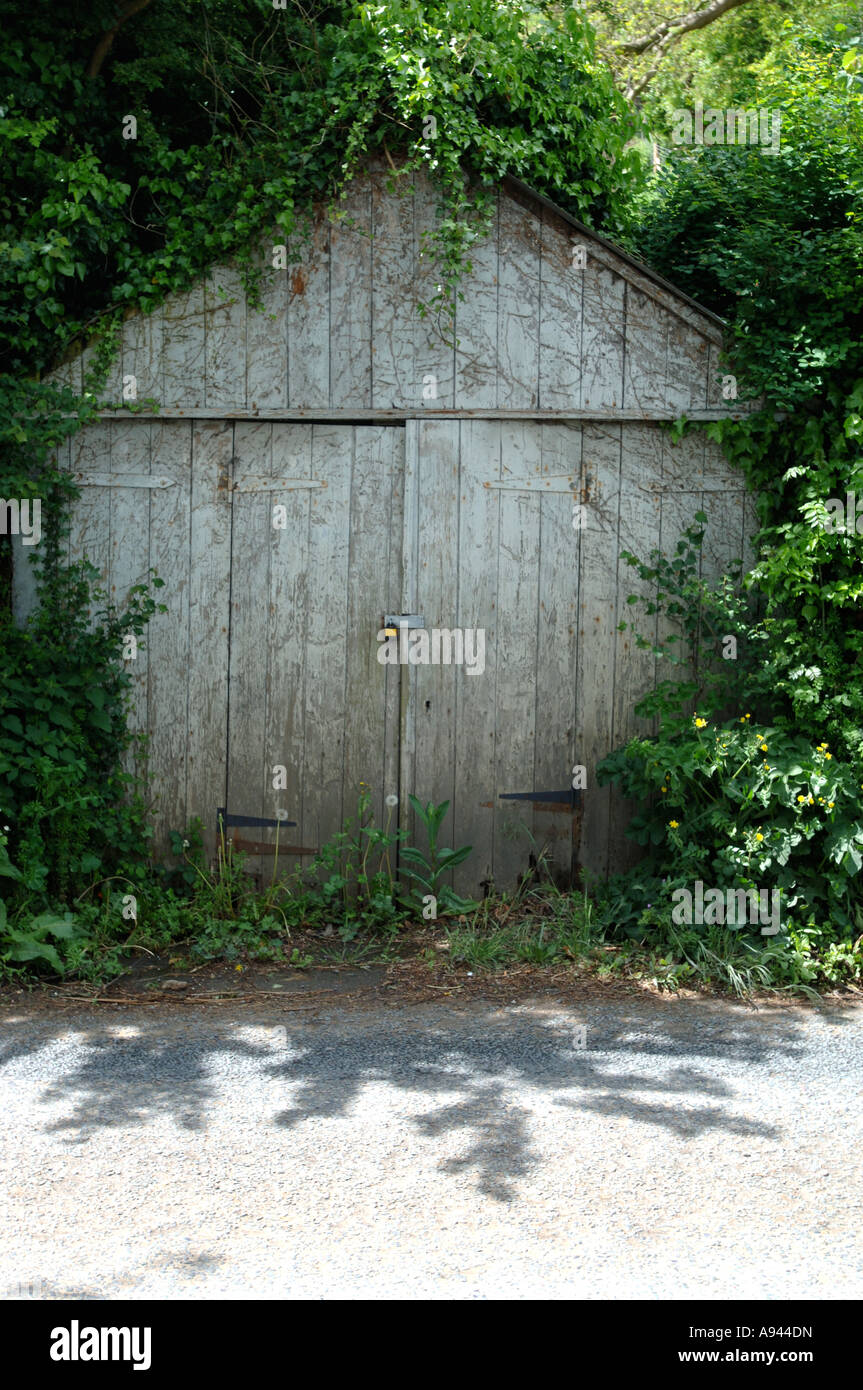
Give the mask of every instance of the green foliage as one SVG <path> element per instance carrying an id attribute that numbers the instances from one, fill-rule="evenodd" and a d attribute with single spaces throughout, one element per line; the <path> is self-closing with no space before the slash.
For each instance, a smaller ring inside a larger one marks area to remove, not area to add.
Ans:
<path id="1" fill-rule="evenodd" d="M 65 569 L 46 567 L 38 584 L 44 601 L 26 628 L 17 628 L 8 617 L 0 618 L 3 661 L 0 671 L 0 806 L 3 824 L 0 891 L 5 899 L 0 943 L 17 942 L 2 958 L 12 961 L 41 960 L 62 971 L 72 943 L 79 943 L 80 932 L 57 928 L 57 921 L 70 925 L 78 915 L 64 910 L 123 860 L 127 872 L 144 873 L 149 835 L 144 807 L 131 794 L 131 779 L 121 770 L 121 758 L 132 742 L 126 723 L 130 677 L 120 659 L 124 634 L 141 634 L 156 605 L 143 586 L 134 587 L 123 610 L 115 610 L 93 585 L 87 565 Z M 47 935 L 58 939 L 56 947 L 47 942 Z"/>
<path id="2" fill-rule="evenodd" d="M 384 827 L 375 825 L 369 788 L 363 783 L 360 788 L 356 820 L 348 819 L 342 829 L 316 855 L 306 879 L 314 885 L 314 891 L 307 893 L 305 906 L 306 920 L 335 924 L 342 941 L 351 941 L 362 931 L 382 931 L 393 934 L 406 914 L 397 901 L 397 890 L 390 855 L 403 837 L 399 829 L 391 829 L 392 811 L 389 807 Z"/>
<path id="3" fill-rule="evenodd" d="M 780 891 L 782 940 L 788 946 L 794 931 L 811 931 L 849 942 L 863 930 L 863 909 L 858 876 L 863 863 L 863 785 L 856 737 L 835 744 L 822 735 L 832 716 L 829 702 L 804 701 L 812 686 L 812 670 L 799 670 L 796 681 L 784 687 L 775 674 L 786 661 L 787 627 L 751 616 L 740 589 L 727 580 L 714 591 L 697 578 L 697 550 L 704 532 L 689 528 L 674 561 L 655 553 L 649 566 L 636 563 L 642 577 L 655 583 L 655 595 L 641 602 L 649 616 L 659 613 L 676 628 L 665 641 L 640 641 L 684 669 L 680 677 L 663 681 L 635 707 L 640 716 L 659 720 L 659 733 L 633 739 L 604 759 L 596 771 L 600 783 L 611 783 L 639 804 L 627 833 L 647 851 L 647 858 L 608 891 L 607 902 L 624 934 L 643 936 L 647 903 L 669 914 L 674 890 L 700 880 L 710 887 Z M 738 637 L 740 660 L 723 660 L 719 652 L 719 634 Z"/>
<path id="4" fill-rule="evenodd" d="M 679 963 L 683 947 L 670 922 L 671 893 L 700 879 L 708 886 L 780 890 L 782 930 L 768 943 L 738 931 L 732 953 L 756 952 L 764 978 L 806 986 L 857 977 L 863 916 L 859 873 L 863 859 L 863 648 L 861 538 L 852 530 L 826 527 L 827 504 L 863 484 L 863 314 L 859 292 L 863 258 L 863 94 L 853 82 L 858 42 L 841 28 L 831 37 L 801 23 L 758 66 L 757 104 L 782 109 L 782 147 L 776 156 L 744 147 L 680 153 L 655 184 L 656 202 L 635 236 L 642 253 L 730 320 L 726 354 L 745 396 L 762 397 L 765 409 L 745 421 L 707 426 L 756 493 L 760 524 L 755 565 L 742 581 L 732 572 L 713 592 L 697 579 L 696 555 L 703 533 L 690 527 L 671 558 L 654 554 L 646 564 L 628 556 L 652 591 L 644 609 L 673 628 L 670 637 L 657 641 L 654 621 L 640 639 L 672 667 L 637 712 L 658 722 L 658 733 L 633 740 L 603 761 L 599 776 L 639 802 L 630 832 L 646 852 L 641 864 L 608 888 L 607 911 L 617 913 L 619 930 L 637 940 L 659 933 Z M 707 947 L 703 927 L 686 944 L 685 960 L 725 959 L 717 941 Z M 737 660 L 720 659 L 722 636 L 735 636 Z"/>
<path id="5" fill-rule="evenodd" d="M 204 827 L 198 820 L 170 836 L 173 863 L 147 864 L 127 846 L 124 872 L 102 877 L 103 862 L 95 857 L 75 886 L 86 885 L 75 898 L 74 913 L 34 915 L 32 904 L 43 900 L 31 890 L 44 884 L 45 872 L 41 857 L 35 854 L 30 872 L 10 859 L 4 834 L 0 833 L 0 880 L 8 880 L 14 889 L 15 921 L 0 917 L 0 963 L 33 962 L 43 970 L 95 980 L 122 973 L 130 951 L 188 950 L 191 959 L 199 961 L 269 960 L 307 969 L 312 959 L 291 945 L 292 931 L 333 932 L 345 946 L 357 942 L 353 956 L 361 956 L 363 943 L 376 938 L 392 942 L 404 925 L 419 914 L 415 892 L 401 888 L 395 866 L 395 850 L 410 860 L 409 876 L 416 882 L 419 863 L 437 892 L 440 916 L 474 906 L 440 883 L 440 877 L 466 858 L 471 849 L 448 850 L 437 846 L 437 835 L 449 804 L 420 806 L 420 815 L 430 832 L 430 855 L 420 854 L 405 842 L 405 832 L 390 827 L 391 809 L 383 828 L 375 824 L 368 787 L 362 783 L 356 814 L 323 846 L 307 869 L 280 872 L 277 833 L 270 882 L 259 887 L 246 867 L 247 855 L 236 850 L 223 825 L 218 827 L 215 861 L 209 866 L 203 848 Z M 137 909 L 131 922 L 123 916 L 123 902 L 133 893 Z M 56 947 L 45 939 L 54 935 Z"/>
<path id="6" fill-rule="evenodd" d="M 416 887 L 404 900 L 417 911 L 421 911 L 424 897 L 435 896 L 437 913 L 464 912 L 476 906 L 471 900 L 464 899 L 442 880 L 451 871 L 464 861 L 473 850 L 470 845 L 456 850 L 437 846 L 438 831 L 450 805 L 448 800 L 435 807 L 430 801 L 424 807 L 415 796 L 410 795 L 409 800 L 415 814 L 426 830 L 429 848 L 426 853 L 413 846 L 403 846 L 400 853 L 400 867 L 403 874 L 412 879 Z"/>
<path id="7" fill-rule="evenodd" d="M 596 222 L 620 214 L 634 163 L 624 146 L 635 122 L 594 50 L 591 29 L 575 8 L 524 0 L 502 6 L 491 0 L 388 0 L 380 5 L 314 2 L 277 11 L 263 2 L 241 8 L 222 0 L 181 0 L 141 12 L 121 27 L 98 77 L 83 77 L 86 61 L 109 22 L 104 4 L 58 28 L 53 13 L 4 6 L 2 157 L 8 174 L 0 202 L 0 373 L 40 373 L 73 338 L 130 306 L 147 310 L 221 259 L 239 255 L 251 272 L 254 248 L 277 227 L 285 234 L 302 224 L 313 202 L 335 199 L 361 159 L 375 152 L 427 169 L 442 191 L 439 251 L 445 290 L 478 229 L 463 177 L 468 172 L 480 190 L 508 173 L 520 175 Z M 127 113 L 137 120 L 136 139 L 122 138 Z"/>

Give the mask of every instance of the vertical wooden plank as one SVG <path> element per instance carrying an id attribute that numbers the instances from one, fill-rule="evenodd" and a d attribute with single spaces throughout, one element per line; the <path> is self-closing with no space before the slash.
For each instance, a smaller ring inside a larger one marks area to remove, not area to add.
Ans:
<path id="1" fill-rule="evenodd" d="M 663 461 L 660 534 L 660 550 L 672 560 L 683 531 L 694 523 L 695 514 L 701 509 L 704 474 L 704 437 L 702 431 L 695 431 L 673 444 L 667 434 L 663 434 Z M 659 657 L 656 664 L 656 681 L 690 679 L 692 667 L 677 624 L 661 614 L 657 618 L 657 640 L 659 645 L 668 645 L 669 634 L 678 635 L 678 640 L 669 648 L 683 664 L 675 665 Z"/>
<path id="2" fill-rule="evenodd" d="M 110 489 L 104 486 L 83 485 L 72 512 L 69 544 L 71 557 L 77 560 L 86 559 L 98 572 L 98 587 L 108 590 L 111 549 L 111 522 Z M 108 475 L 111 470 L 111 441 L 110 426 L 102 421 L 80 429 L 71 439 L 71 464 L 73 473 L 83 478 L 93 474 Z"/>
<path id="3" fill-rule="evenodd" d="M 711 342 L 708 352 L 707 408 L 715 409 L 733 407 L 734 401 L 724 401 L 722 395 L 722 378 L 724 371 L 719 362 L 721 349 L 719 345 Z"/>
<path id="4" fill-rule="evenodd" d="M 648 618 L 641 607 L 628 604 L 629 595 L 653 596 L 654 589 L 619 556 L 622 548 L 649 562 L 650 552 L 659 546 L 660 537 L 663 437 L 654 425 L 622 424 L 620 520 L 618 535 L 617 578 L 617 608 L 615 630 L 621 621 L 627 623 L 626 631 L 614 633 L 615 657 L 611 747 L 618 748 L 634 736 L 644 736 L 652 732 L 652 722 L 636 717 L 633 707 L 655 683 L 655 658 L 652 652 L 638 648 L 633 630 L 649 639 L 655 635 L 655 619 Z M 640 852 L 624 833 L 637 805 L 620 797 L 613 788 L 610 802 L 609 873 L 619 873 L 637 861 Z"/>
<path id="5" fill-rule="evenodd" d="M 493 876 L 496 884 L 514 885 L 520 872 L 528 867 L 535 817 L 531 803 L 498 801 L 498 793 L 535 790 L 537 729 L 536 685 L 539 660 L 537 616 L 540 601 L 541 513 L 544 502 L 551 501 L 538 492 L 505 490 L 499 493 L 499 534 L 497 606 L 496 674 L 493 714 L 496 731 L 494 800 Z M 542 426 L 536 422 L 512 422 L 501 425 L 501 477 L 540 478 L 542 470 Z M 492 687 L 483 686 L 484 675 L 468 679 L 488 705 Z"/>
<path id="6" fill-rule="evenodd" d="M 235 490 L 232 497 L 230 657 L 229 664 L 229 730 L 227 772 L 227 806 L 231 813 L 256 817 L 271 816 L 273 763 L 282 762 L 265 746 L 268 662 L 268 609 L 270 600 L 271 506 L 268 492 Z M 271 475 L 273 425 L 239 420 L 234 427 L 234 485 L 247 476 L 262 478 Z M 254 873 L 261 872 L 259 857 L 251 856 L 248 866 Z M 247 838 L 263 839 L 256 833 Z"/>
<path id="7" fill-rule="evenodd" d="M 217 830 L 215 809 L 227 803 L 228 686 L 231 573 L 231 498 L 219 481 L 230 477 L 233 446 L 233 425 L 221 422 L 196 422 L 192 430 L 192 452 L 189 603 L 190 651 L 188 678 L 188 752 L 186 797 L 188 818 L 199 816 L 207 828 L 205 842 L 207 853 L 213 855 Z"/>
<path id="8" fill-rule="evenodd" d="M 582 464 L 582 426 L 548 422 L 541 425 L 543 475 L 572 476 L 577 485 L 571 494 L 542 495 L 537 624 L 535 789 L 542 790 L 571 787 L 573 765 L 578 761 L 576 743 L 576 700 L 580 531 L 573 527 L 573 503 L 577 500 Z M 573 869 L 573 815 L 549 811 L 538 805 L 534 813 L 534 831 L 540 848 L 547 846 L 549 868 L 561 883 L 569 883 Z"/>
<path id="9" fill-rule="evenodd" d="M 471 269 L 462 282 L 463 299 L 456 303 L 455 407 L 459 409 L 497 408 L 497 332 L 498 308 L 499 208 L 500 195 L 496 193 L 493 217 L 488 235 L 473 245 L 470 254 Z"/>
<path id="10" fill-rule="evenodd" d="M 397 613 L 424 613 L 431 600 L 431 595 L 420 572 L 421 548 L 420 544 L 421 468 L 426 456 L 433 462 L 436 456 L 435 435 L 442 422 L 408 419 L 405 424 L 404 484 L 402 510 L 401 581 L 401 600 L 391 611 Z M 434 729 L 434 721 L 420 720 L 420 698 L 432 700 L 425 690 L 425 673 L 419 677 L 420 667 L 387 665 L 388 712 L 394 700 L 398 711 L 398 788 L 391 788 L 398 796 L 398 827 L 413 842 L 416 831 L 415 817 L 408 801 L 409 794 L 424 795 L 417 788 L 423 779 L 427 758 L 425 746 L 426 727 Z M 458 422 L 446 422 L 444 428 L 455 428 L 455 469 L 451 510 L 457 518 L 458 450 Z M 453 573 L 457 571 L 457 545 L 453 557 Z"/>
<path id="11" fill-rule="evenodd" d="M 205 405 L 205 361 L 206 355 L 204 318 L 205 306 L 203 281 L 199 281 L 187 291 L 172 294 L 161 308 L 162 338 L 160 357 L 162 369 L 161 400 L 172 407 L 200 407 Z"/>
<path id="12" fill-rule="evenodd" d="M 234 267 L 217 266 L 211 271 L 204 283 L 205 380 L 204 387 L 205 405 L 217 407 L 246 407 L 246 297 L 240 274 Z"/>
<path id="13" fill-rule="evenodd" d="M 661 487 L 664 492 L 686 492 L 696 494 L 701 492 L 707 483 L 705 468 L 705 448 L 706 438 L 703 429 L 692 429 L 675 442 L 666 431 L 662 436 L 664 442 L 661 480 Z M 720 479 L 726 477 L 727 471 L 724 467 L 719 475 Z M 694 505 L 693 513 L 699 510 L 699 505 Z"/>
<path id="14" fill-rule="evenodd" d="M 354 815 L 362 781 L 368 785 L 376 822 L 383 824 L 386 768 L 386 668 L 379 661 L 377 636 L 389 598 L 397 597 L 401 543 L 404 431 L 399 427 L 357 426 L 354 432 L 354 457 L 350 504 L 350 536 L 345 685 L 343 803 L 346 815 Z"/>
<path id="15" fill-rule="evenodd" d="M 709 341 L 673 315 L 668 315 L 668 323 L 665 383 L 666 405 L 682 414 L 693 409 L 706 409 L 708 395 Z"/>
<path id="16" fill-rule="evenodd" d="M 326 490 L 311 493 L 308 563 L 312 596 L 308 616 L 305 753 L 304 829 L 315 836 L 312 843 L 321 844 L 341 827 L 343 816 L 342 787 L 345 750 L 345 664 L 346 660 L 350 498 L 353 460 L 353 430 L 349 427 L 323 424 L 312 426 L 312 476 L 327 481 Z"/>
<path id="17" fill-rule="evenodd" d="M 314 494 L 306 489 L 287 490 L 278 486 L 278 479 L 312 477 L 312 426 L 282 422 L 272 426 L 272 492 L 267 496 L 270 514 L 269 563 L 270 576 L 267 609 L 267 648 L 268 674 L 265 745 L 268 765 L 284 764 L 287 774 L 287 789 L 277 793 L 267 781 L 266 816 L 275 818 L 278 810 L 285 810 L 296 825 L 280 830 L 279 844 L 318 847 L 317 827 L 307 826 L 304 806 L 308 622 L 311 608 L 318 603 L 318 577 L 309 564 L 309 535 L 312 498 L 325 504 L 327 494 Z M 275 506 L 285 507 L 286 527 L 280 530 L 272 526 L 272 511 Z M 270 831 L 255 837 L 265 840 L 275 837 Z M 283 866 L 289 871 L 296 865 L 291 861 Z"/>
<path id="18" fill-rule="evenodd" d="M 585 795 L 582 828 L 581 864 L 593 874 L 606 875 L 608 864 L 610 814 L 610 788 L 596 786 L 595 764 L 611 750 L 613 733 L 615 628 L 617 607 L 617 560 L 619 525 L 621 452 L 621 426 L 587 425 L 583 437 L 583 486 L 589 503 L 588 524 L 582 529 L 579 562 L 579 639 L 577 687 L 579 702 L 576 717 L 576 762 L 586 766 L 588 789 Z"/>
<path id="19" fill-rule="evenodd" d="M 262 249 L 261 261 L 263 277 L 260 287 L 260 307 L 253 308 L 247 304 L 246 323 L 246 398 L 250 409 L 276 409 L 288 405 L 288 382 L 287 315 L 289 270 L 273 268 L 273 253 L 277 234 Z"/>
<path id="20" fill-rule="evenodd" d="M 625 408 L 642 410 L 646 412 L 667 407 L 668 382 L 666 377 L 667 351 L 670 317 L 651 297 L 627 282 L 625 300 L 626 329 L 625 338 L 624 388 L 622 403 Z"/>
<path id="21" fill-rule="evenodd" d="M 122 334 L 121 367 L 123 376 L 135 376 L 136 399 L 139 403 L 148 399 L 163 402 L 164 385 L 162 356 L 163 350 L 163 321 L 161 307 L 149 314 L 133 313 L 124 321 Z M 164 396 L 164 405 L 176 405 L 172 395 L 168 394 Z"/>
<path id="22" fill-rule="evenodd" d="M 149 564 L 150 490 L 131 486 L 108 489 L 110 515 L 110 599 L 118 607 L 126 603 L 131 586 L 147 582 Z M 117 478 L 130 474 L 151 474 L 151 426 L 143 421 L 122 422 L 114 421 L 103 425 L 111 440 L 111 474 Z M 132 681 L 131 700 L 128 728 L 133 735 L 145 734 L 147 729 L 148 649 L 147 630 L 138 641 L 136 658 L 123 664 Z M 127 771 L 136 776 L 143 776 L 146 760 L 136 746 L 132 744 L 123 763 Z M 153 594 L 158 599 L 160 590 Z"/>
<path id="23" fill-rule="evenodd" d="M 501 193 L 499 206 L 498 321 L 497 355 L 498 363 L 498 408 L 533 408 L 537 405 L 539 383 L 540 224 L 535 210 L 519 203 L 507 193 Z"/>
<path id="24" fill-rule="evenodd" d="M 415 449 L 407 448 L 404 547 L 405 566 L 409 568 L 403 598 L 403 611 L 422 614 L 429 635 L 434 627 L 451 630 L 458 625 L 459 597 L 459 421 L 419 421 L 408 424 L 408 440 L 413 430 Z M 402 733 L 402 825 L 413 842 L 425 846 L 425 833 L 408 809 L 407 796 L 412 792 L 422 803 L 450 801 L 450 809 L 444 824 L 441 843 L 452 844 L 456 789 L 456 770 L 461 751 L 457 741 L 461 715 L 458 703 L 457 674 L 455 665 L 401 665 L 403 722 Z"/>
<path id="25" fill-rule="evenodd" d="M 611 409 L 623 402 L 624 332 L 625 327 L 624 298 L 625 281 L 618 275 L 602 266 L 591 255 L 588 247 L 587 267 L 583 279 L 582 381 L 580 408 Z"/>
<path id="26" fill-rule="evenodd" d="M 331 405 L 339 407 L 369 408 L 372 403 L 372 364 L 371 317 L 372 282 L 372 186 L 369 174 L 364 173 L 352 181 L 338 207 L 338 215 L 330 230 L 331 298 L 330 343 L 331 375 Z"/>
<path id="27" fill-rule="evenodd" d="M 458 606 L 458 532 L 459 422 L 419 421 L 415 423 L 416 448 L 414 489 L 405 500 L 405 564 L 412 566 L 408 590 L 404 593 L 403 610 L 422 614 L 427 630 L 456 626 Z M 402 826 L 412 836 L 424 837 L 408 810 L 407 797 L 411 792 L 423 802 L 453 800 L 455 776 L 456 678 L 454 665 L 405 665 L 401 666 L 402 698 L 406 719 L 402 734 L 403 752 Z"/>
<path id="28" fill-rule="evenodd" d="M 453 323 L 445 313 L 428 310 L 423 318 L 417 306 L 432 304 L 440 276 L 434 262 L 432 236 L 436 226 L 439 195 L 423 172 L 416 176 L 414 195 L 414 232 L 413 263 L 415 267 L 411 296 L 404 306 L 411 319 L 416 380 L 416 404 L 418 408 L 453 408 L 455 381 L 455 345 L 453 339 Z"/>
<path id="29" fill-rule="evenodd" d="M 298 232 L 291 240 L 289 247 L 288 295 L 288 381 L 290 408 L 324 408 L 330 404 L 330 225 L 321 217 L 315 219 L 308 229 L 308 235 Z"/>
<path id="30" fill-rule="evenodd" d="M 321 409 L 329 404 L 329 330 L 331 326 L 329 315 L 329 222 L 321 215 L 290 239 L 288 281 L 288 381 L 289 403 L 292 409 Z"/>
<path id="31" fill-rule="evenodd" d="M 541 305 L 538 403 L 542 409 L 577 409 L 581 398 L 582 372 L 583 290 L 586 270 L 574 269 L 572 253 L 575 242 L 581 240 L 570 230 L 569 235 L 555 216 L 546 210 L 542 216 L 541 279 Z"/>
<path id="32" fill-rule="evenodd" d="M 394 191 L 390 191 L 387 176 L 376 175 L 373 182 L 372 207 L 374 236 L 373 251 L 372 337 L 373 363 L 372 406 L 382 408 L 403 406 L 422 409 L 421 381 L 416 377 L 415 328 L 414 200 L 413 185 L 397 179 Z"/>
<path id="33" fill-rule="evenodd" d="M 148 632 L 148 787 L 154 806 L 155 848 L 165 849 L 169 830 L 183 828 L 187 820 L 186 798 L 188 742 L 189 609 L 191 454 L 191 426 L 188 422 L 153 422 L 151 469 L 177 478 L 176 486 L 152 490 L 150 497 L 150 564 L 166 584 L 158 593 L 167 611 L 154 617 Z"/>
<path id="34" fill-rule="evenodd" d="M 60 387 L 67 386 L 79 396 L 83 391 L 83 377 L 82 354 L 80 348 L 76 348 L 69 356 L 50 372 L 47 375 L 46 379 Z"/>
<path id="35" fill-rule="evenodd" d="M 503 432 L 510 427 L 499 422 L 474 420 L 462 421 L 460 459 L 459 585 L 457 618 L 440 625 L 479 628 L 485 630 L 485 668 L 482 674 L 468 675 L 463 665 L 455 669 L 456 765 L 452 826 L 453 844 L 473 843 L 474 853 L 455 873 L 456 889 L 492 878 L 494 863 L 494 815 L 499 791 L 508 789 L 496 787 L 495 750 L 496 743 L 495 692 L 497 677 L 498 605 L 501 492 L 483 487 L 484 481 L 500 476 Z"/>

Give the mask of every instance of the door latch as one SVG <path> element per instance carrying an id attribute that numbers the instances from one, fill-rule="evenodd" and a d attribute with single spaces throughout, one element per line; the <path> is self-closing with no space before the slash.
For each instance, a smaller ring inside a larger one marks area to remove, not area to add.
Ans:
<path id="1" fill-rule="evenodd" d="M 400 628 L 411 629 L 425 628 L 425 620 L 423 616 L 415 614 L 385 614 L 384 619 L 384 629 L 387 636 L 396 636 Z"/>

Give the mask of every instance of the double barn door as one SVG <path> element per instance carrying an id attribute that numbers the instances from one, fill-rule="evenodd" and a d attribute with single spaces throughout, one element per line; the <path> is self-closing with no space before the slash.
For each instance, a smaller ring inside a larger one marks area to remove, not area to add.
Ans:
<path id="1" fill-rule="evenodd" d="M 451 802 L 445 842 L 475 846 L 455 881 L 460 890 L 478 893 L 485 882 L 512 885 L 533 852 L 545 847 L 562 877 L 570 873 L 580 825 L 569 798 L 573 763 L 586 763 L 611 733 L 621 458 L 620 429 L 525 421 L 426 419 L 395 424 L 172 420 L 106 421 L 74 437 L 67 464 L 83 483 L 69 546 L 74 556 L 89 555 L 117 601 L 154 566 L 166 583 L 157 595 L 168 611 L 153 619 L 134 664 L 134 728 L 147 736 L 146 769 L 159 839 L 198 815 L 211 830 L 222 807 L 235 837 L 257 847 L 251 865 L 263 869 L 280 818 L 279 845 L 296 853 L 318 849 L 355 811 L 361 781 L 367 784 L 377 818 L 412 830 L 406 796 Z M 427 628 L 484 630 L 484 670 L 471 674 L 465 665 L 380 664 L 378 636 L 385 614 L 416 614 Z M 573 501 L 585 495 L 596 504 L 589 529 L 573 526 Z M 608 832 L 600 810 L 593 821 L 597 838 Z M 643 530 L 647 518 L 633 515 L 628 529 Z"/>

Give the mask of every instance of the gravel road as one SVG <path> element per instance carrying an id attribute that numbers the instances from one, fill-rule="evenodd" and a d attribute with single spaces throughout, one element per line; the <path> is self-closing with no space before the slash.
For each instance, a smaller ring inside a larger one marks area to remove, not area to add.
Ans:
<path id="1" fill-rule="evenodd" d="M 507 1007 L 483 1001 L 297 1009 L 203 1005 L 58 1008 L 6 1001 L 0 1034 L 1 1295 L 15 1298 L 358 1298 L 859 1298 L 863 1293 L 861 1202 L 863 1007 L 780 1008 L 640 997 L 569 1005 L 539 999 Z"/>

